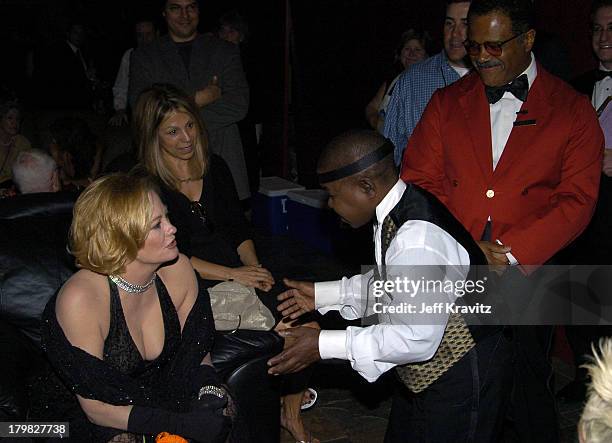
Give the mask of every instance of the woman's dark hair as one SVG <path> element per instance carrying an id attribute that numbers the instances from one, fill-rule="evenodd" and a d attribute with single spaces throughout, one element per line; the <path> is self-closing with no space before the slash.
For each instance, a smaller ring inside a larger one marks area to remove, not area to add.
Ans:
<path id="1" fill-rule="evenodd" d="M 406 43 L 411 40 L 417 40 L 421 45 L 425 51 L 428 56 L 431 52 L 432 39 L 427 31 L 419 29 L 410 28 L 402 33 L 401 37 L 395 50 L 395 59 L 398 63 L 403 48 Z"/>
<path id="2" fill-rule="evenodd" d="M 249 38 L 249 28 L 248 23 L 246 19 L 241 13 L 236 10 L 230 10 L 222 15 L 219 19 L 219 27 L 227 26 L 235 30 L 242 36 L 242 40 L 245 41 Z"/>

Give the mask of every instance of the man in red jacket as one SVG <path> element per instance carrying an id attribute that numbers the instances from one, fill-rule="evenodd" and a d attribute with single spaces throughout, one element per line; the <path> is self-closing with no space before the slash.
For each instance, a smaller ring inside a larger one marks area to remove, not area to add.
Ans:
<path id="1" fill-rule="evenodd" d="M 434 94 L 412 136 L 404 153 L 401 178 L 422 186 L 438 197 L 464 225 L 478 242 L 490 265 L 505 273 L 502 279 L 513 281 L 507 294 L 520 294 L 526 280 L 516 268 L 527 274 L 546 262 L 581 233 L 590 220 L 597 197 L 603 150 L 603 137 L 594 111 L 587 98 L 578 94 L 561 80 L 546 72 L 536 61 L 531 51 L 536 36 L 532 26 L 533 8 L 530 0 L 474 0 L 468 13 L 468 39 L 465 45 L 476 71 Z M 515 387 L 511 410 L 520 441 L 557 441 L 557 430 L 554 397 L 551 392 L 548 353 L 552 328 L 523 327 L 514 329 L 515 353 Z"/>

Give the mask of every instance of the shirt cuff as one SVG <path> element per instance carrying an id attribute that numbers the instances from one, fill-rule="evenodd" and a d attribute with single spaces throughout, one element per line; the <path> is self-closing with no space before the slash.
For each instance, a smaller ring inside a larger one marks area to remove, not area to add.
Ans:
<path id="1" fill-rule="evenodd" d="M 337 280 L 338 281 L 318 282 L 315 283 L 315 309 L 319 310 L 319 309 L 331 306 L 340 304 L 340 297 L 341 281 Z"/>
<path id="2" fill-rule="evenodd" d="M 519 264 L 518 260 L 514 257 L 512 253 L 508 252 L 506 255 L 509 261 L 509 263 L 511 266 L 515 266 Z"/>
<path id="3" fill-rule="evenodd" d="M 321 330 L 319 336 L 319 342 L 318 342 L 320 358 L 324 360 L 336 358 L 338 359 L 347 360 L 346 343 L 346 330 Z"/>
<path id="4" fill-rule="evenodd" d="M 519 264 L 518 260 L 515 258 L 511 252 L 509 252 L 505 254 L 508 260 L 510 266 L 515 266 Z M 499 239 L 495 241 L 498 245 L 502 245 L 503 246 L 504 245 Z M 489 216 L 489 220 L 490 222 L 490 218 Z"/>

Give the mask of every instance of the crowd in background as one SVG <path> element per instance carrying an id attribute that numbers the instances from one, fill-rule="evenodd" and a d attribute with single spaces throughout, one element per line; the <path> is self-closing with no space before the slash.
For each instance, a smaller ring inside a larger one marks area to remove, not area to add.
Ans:
<path id="1" fill-rule="evenodd" d="M 65 34 L 38 51 L 24 49 L 17 57 L 29 82 L 7 76 L 0 88 L 0 198 L 15 198 L 20 194 L 66 191 L 80 193 L 98 178 L 111 173 L 143 169 L 161 181 L 161 195 L 175 205 L 173 214 L 184 213 L 172 223 L 180 228 L 177 240 L 194 226 L 210 228 L 211 220 L 231 231 L 227 239 L 214 234 L 201 239 L 195 234 L 183 243 L 194 269 L 203 277 L 216 281 L 233 279 L 267 292 L 276 284 L 271 273 L 260 264 L 242 212 L 248 213 L 250 196 L 257 191 L 262 170 L 263 140 L 266 129 L 261 113 L 263 80 L 259 68 L 244 52 L 251 31 L 246 16 L 234 10 L 219 17 L 214 31 L 194 34 L 199 14 L 197 2 L 168 1 L 162 16 L 148 15 L 133 19 L 133 45 L 117 59 L 117 73 L 112 79 L 101 74 L 96 55 L 88 52 L 88 23 L 75 19 L 65 28 Z M 396 48 L 379 48 L 388 56 L 388 68 L 370 102 L 365 104 L 361 125 L 370 127 L 387 137 L 394 146 L 396 165 L 402 167 L 402 178 L 419 180 L 420 165 L 404 151 L 425 138 L 423 126 L 418 125 L 426 108 L 434 92 L 475 73 L 468 57 L 477 58 L 482 51 L 502 57 L 504 43 L 467 41 L 466 26 L 469 1 L 451 1 L 444 21 L 442 51 L 434 52 L 431 33 L 421 28 L 409 28 L 400 34 Z M 567 51 L 557 37 L 543 33 L 532 49 L 537 64 L 587 96 L 596 110 L 604 111 L 612 80 L 612 5 L 600 0 L 591 17 L 591 38 L 599 69 L 571 80 Z M 609 198 L 612 157 L 606 151 L 603 160 L 602 176 L 595 215 L 584 235 L 564 251 L 554 250 L 570 260 L 607 263 L 611 249 L 601 235 L 611 223 Z M 598 433 L 599 420 L 611 428 L 608 418 L 602 418 L 597 409 L 609 406 L 604 358 L 610 358 L 610 344 L 602 344 L 602 357 L 589 367 L 595 382 L 581 427 L 581 433 Z M 575 352 L 577 368 L 584 363 L 590 348 L 607 331 L 568 328 L 568 337 Z M 511 251 L 492 236 L 490 216 L 481 240 L 490 244 L 490 257 L 504 260 L 503 265 L 517 265 Z M 575 382 L 560 395 L 570 398 L 586 398 L 587 372 L 579 369 Z M 282 424 L 299 440 L 311 440 L 293 409 Z M 211 159 L 205 153 L 197 166 L 181 157 L 191 155 L 201 141 L 198 134 L 204 134 Z M 181 109 L 184 118 L 143 103 L 151 97 Z M 159 153 L 151 153 L 151 146 L 170 153 L 174 160 L 164 164 Z M 170 29 L 169 34 L 160 32 L 160 20 Z M 493 153 L 493 171 L 502 153 Z M 295 397 L 284 400 L 302 402 L 302 391 Z M 229 196 L 232 204 L 217 198 Z"/>

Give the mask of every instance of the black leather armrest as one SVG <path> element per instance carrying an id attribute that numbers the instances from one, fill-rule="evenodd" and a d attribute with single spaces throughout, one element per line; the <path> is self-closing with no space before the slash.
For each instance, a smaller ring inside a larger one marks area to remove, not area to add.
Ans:
<path id="1" fill-rule="evenodd" d="M 249 436 L 249 441 L 261 443 L 278 443 L 280 438 L 280 384 L 279 377 L 274 377 L 267 374 L 268 367 L 267 362 L 270 357 L 282 351 L 283 345 L 283 339 L 274 332 L 265 332 L 241 330 L 231 334 L 217 333 L 214 347 L 212 353 L 212 360 L 217 370 L 228 385 L 237 402 L 241 418 L 241 425 Z"/>
<path id="2" fill-rule="evenodd" d="M 3 364 L 0 379 L 0 420 L 25 420 L 28 408 L 28 398 L 26 380 L 31 371 L 44 364 L 43 358 L 40 350 L 16 328 L 0 319 L 0 360 Z"/>
<path id="3" fill-rule="evenodd" d="M 226 381 L 236 399 L 243 423 L 250 438 L 249 441 L 260 443 L 278 443 L 280 438 L 280 379 L 267 374 L 269 356 L 264 356 L 245 363 L 232 372 Z"/>
<path id="4" fill-rule="evenodd" d="M 265 356 L 269 357 L 277 354 L 281 352 L 283 347 L 283 339 L 275 332 L 240 330 L 233 333 L 227 333 L 217 332 L 215 336 L 215 343 L 212 353 L 212 361 L 217 371 L 224 379 L 234 370 L 243 364 L 253 359 Z"/>

